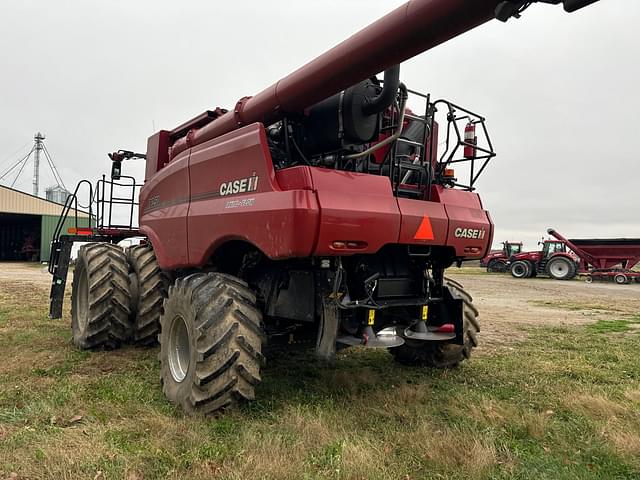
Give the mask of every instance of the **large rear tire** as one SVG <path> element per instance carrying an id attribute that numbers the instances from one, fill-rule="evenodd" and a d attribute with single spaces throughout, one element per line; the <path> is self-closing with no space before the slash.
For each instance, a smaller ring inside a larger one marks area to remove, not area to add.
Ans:
<path id="1" fill-rule="evenodd" d="M 525 261 L 516 261 L 511 264 L 510 268 L 510 272 L 513 277 L 520 279 L 524 278 L 528 278 L 530 274 L 530 266 L 529 262 Z"/>
<path id="2" fill-rule="evenodd" d="M 264 336 L 261 327 L 261 314 L 255 306 L 256 296 L 243 281 L 231 276 L 217 273 L 197 273 L 179 279 L 170 287 L 161 318 L 160 350 L 161 378 L 164 393 L 171 402 L 182 407 L 187 414 L 208 414 L 224 408 L 231 408 L 254 398 L 254 388 L 260 381 L 260 368 L 265 359 L 261 353 Z"/>
<path id="3" fill-rule="evenodd" d="M 75 266 L 72 287 L 72 304 L 71 308 L 73 343 L 83 349 L 115 349 L 128 340 L 131 334 L 130 313 L 130 298 L 128 268 L 124 251 L 118 246 L 107 243 L 91 243 L 81 246 Z"/>
<path id="4" fill-rule="evenodd" d="M 576 268 L 574 263 L 566 257 L 559 256 L 550 259 L 546 266 L 546 273 L 552 278 L 559 280 L 570 280 L 574 278 L 576 274 Z"/>
<path id="5" fill-rule="evenodd" d="M 128 248 L 126 252 L 130 270 L 131 283 L 137 286 L 132 306 L 133 342 L 139 345 L 148 346 L 157 344 L 160 330 L 160 318 L 162 311 L 162 304 L 167 295 L 169 284 L 169 278 L 159 267 L 155 254 L 151 245 L 139 245 Z"/>
<path id="6" fill-rule="evenodd" d="M 473 299 L 463 288 L 461 284 L 449 279 L 445 279 L 445 284 L 453 297 L 463 301 L 463 327 L 464 345 L 459 345 L 444 341 L 418 341 L 406 339 L 403 345 L 389 349 L 395 360 L 402 364 L 410 366 L 423 366 L 435 368 L 450 368 L 458 366 L 463 361 L 470 358 L 472 350 L 478 345 L 477 336 L 480 330 L 478 319 L 478 311 L 473 304 Z"/>

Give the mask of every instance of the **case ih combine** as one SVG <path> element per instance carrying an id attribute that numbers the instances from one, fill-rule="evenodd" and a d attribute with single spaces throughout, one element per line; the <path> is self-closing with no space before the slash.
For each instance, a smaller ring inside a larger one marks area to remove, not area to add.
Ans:
<path id="1" fill-rule="evenodd" d="M 192 413 L 208 413 L 253 398 L 264 359 L 263 344 L 311 343 L 320 357 L 332 358 L 337 348 L 353 345 L 386 348 L 403 364 L 451 367 L 468 358 L 478 339 L 478 312 L 462 286 L 443 277 L 446 267 L 486 256 L 492 241 L 493 225 L 473 185 L 494 154 L 483 117 L 455 104 L 411 91 L 399 81 L 399 63 L 497 17 L 503 21 L 520 14 L 533 2 L 517 0 L 412 0 L 257 95 L 240 99 L 232 109 L 208 111 L 174 129 L 161 131 L 149 138 L 146 155 L 123 151 L 113 154 L 112 180 L 101 179 L 96 186 L 82 182 L 97 200 L 91 211 L 98 224 L 63 235 L 59 224 L 50 265 L 53 274 L 50 317 L 60 319 L 71 245 L 75 241 L 92 241 L 81 248 L 74 272 L 72 291 L 72 324 L 74 344 L 87 349 L 115 348 L 123 343 L 160 344 L 161 380 L 167 398 Z M 122 160 L 146 156 L 146 180 L 136 203 L 135 180 L 121 175 Z M 140 228 L 112 223 L 114 204 L 130 204 L 130 220 L 138 203 Z M 540 0 L 574 11 L 596 0 Z M 124 251 L 115 244 L 123 238 L 143 235 L 147 242 Z M 468 180 L 457 180 L 454 171 L 468 165 Z M 70 198 L 61 220 L 77 202 L 76 194 Z M 425 108 L 414 112 L 407 107 L 418 99 Z M 115 192 L 125 184 L 132 190 L 127 197 Z M 439 130 L 446 147 L 438 152 Z M 383 82 L 373 76 L 384 70 Z"/>
<path id="2" fill-rule="evenodd" d="M 562 280 L 571 280 L 579 273 L 585 276 L 587 282 L 598 281 L 613 281 L 618 284 L 625 284 L 634 281 L 640 281 L 640 273 L 631 269 L 640 262 L 640 239 L 568 239 L 553 229 L 548 229 L 547 233 L 557 240 L 544 240 L 542 250 L 538 252 L 526 252 L 510 257 L 510 270 L 513 276 L 517 278 L 534 277 L 538 274 L 545 274 L 555 279 Z"/>

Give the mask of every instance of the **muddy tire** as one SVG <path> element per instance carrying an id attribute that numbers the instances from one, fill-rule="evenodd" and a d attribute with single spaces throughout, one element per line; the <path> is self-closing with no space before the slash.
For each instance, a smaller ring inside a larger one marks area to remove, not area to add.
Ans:
<path id="1" fill-rule="evenodd" d="M 232 276 L 216 273 L 197 273 L 179 279 L 169 289 L 161 318 L 160 350 L 161 378 L 164 393 L 171 402 L 182 407 L 187 414 L 208 414 L 223 409 L 235 407 L 244 402 L 253 399 L 255 386 L 260 382 L 260 368 L 264 361 L 262 350 L 264 336 L 261 326 L 262 317 L 255 305 L 256 297 L 244 282 Z"/>
<path id="2" fill-rule="evenodd" d="M 120 247 L 107 243 L 89 243 L 80 248 L 74 271 L 72 287 L 72 304 L 71 308 L 73 343 L 82 349 L 115 349 L 128 340 L 131 334 L 129 281 L 127 260 L 124 252 Z"/>
<path id="3" fill-rule="evenodd" d="M 406 340 L 403 345 L 389 349 L 395 360 L 404 365 L 413 366 L 423 366 L 435 368 L 452 368 L 457 366 L 463 361 L 470 358 L 472 350 L 478 345 L 478 334 L 480 330 L 478 319 L 478 311 L 473 304 L 472 298 L 459 283 L 447 278 L 445 284 L 454 298 L 463 299 L 463 325 L 464 345 L 459 345 L 448 342 L 436 341 L 431 342 Z"/>
<path id="4" fill-rule="evenodd" d="M 132 327 L 132 340 L 136 345 L 149 346 L 157 344 L 160 330 L 160 319 L 163 301 L 166 297 L 170 281 L 168 275 L 160 269 L 155 254 L 151 245 L 137 245 L 127 249 L 126 254 L 129 266 L 129 274 L 132 287 L 132 303 L 131 307 Z"/>
<path id="5" fill-rule="evenodd" d="M 491 259 L 487 265 L 487 272 L 498 273 L 502 273 L 507 271 L 507 264 L 504 260 L 496 259 Z"/>
<path id="6" fill-rule="evenodd" d="M 546 266 L 546 273 L 552 278 L 559 280 L 570 280 L 574 278 L 576 274 L 576 268 L 574 263 L 566 257 L 559 256 L 550 259 Z"/>
<path id="7" fill-rule="evenodd" d="M 520 279 L 524 278 L 528 278 L 530 274 L 530 264 L 525 261 L 516 261 L 511 264 L 510 268 L 510 272 L 513 277 Z"/>

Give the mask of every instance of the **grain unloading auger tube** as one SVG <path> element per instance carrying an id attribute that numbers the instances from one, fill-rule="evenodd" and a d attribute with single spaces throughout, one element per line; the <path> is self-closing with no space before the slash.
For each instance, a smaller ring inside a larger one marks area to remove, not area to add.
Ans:
<path id="1" fill-rule="evenodd" d="M 512 0 L 508 1 L 488 0 L 412 0 L 367 27 L 253 97 L 242 97 L 231 111 L 217 109 L 203 114 L 170 131 L 160 131 L 150 139 L 148 153 L 150 160 L 147 164 L 147 178 L 185 150 L 254 122 L 272 123 L 288 113 L 302 112 L 307 108 L 357 83 L 479 26 L 494 18 L 504 21 L 518 16 L 535 1 Z M 566 12 L 573 12 L 598 0 L 536 0 L 541 3 L 556 4 L 563 3 Z"/>

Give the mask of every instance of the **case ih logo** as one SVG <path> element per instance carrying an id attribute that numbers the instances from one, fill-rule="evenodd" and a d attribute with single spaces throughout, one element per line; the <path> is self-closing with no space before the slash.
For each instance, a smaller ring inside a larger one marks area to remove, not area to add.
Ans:
<path id="1" fill-rule="evenodd" d="M 459 226 L 454 232 L 454 236 L 458 238 L 480 239 L 484 239 L 486 232 L 484 228 L 480 229 L 460 228 Z"/>
<path id="2" fill-rule="evenodd" d="M 225 196 L 256 191 L 257 190 L 259 178 L 254 171 L 251 177 L 249 177 L 222 183 L 219 189 L 219 193 L 221 196 Z"/>

